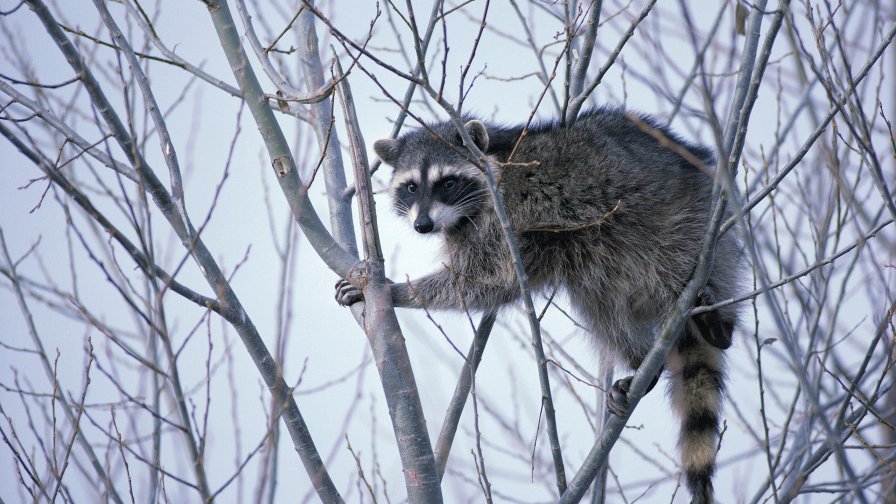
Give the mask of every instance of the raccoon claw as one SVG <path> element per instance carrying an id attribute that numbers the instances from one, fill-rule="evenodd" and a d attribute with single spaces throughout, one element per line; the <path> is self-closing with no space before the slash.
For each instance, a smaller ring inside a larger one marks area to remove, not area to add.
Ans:
<path id="1" fill-rule="evenodd" d="M 717 348 L 724 350 L 730 347 L 732 343 L 733 324 L 723 320 L 718 311 L 711 311 L 697 315 L 692 318 L 704 340 L 711 345 Z M 716 299 L 710 288 L 706 287 L 698 291 L 698 306 L 708 306 L 716 303 Z"/>
<path id="2" fill-rule="evenodd" d="M 335 298 L 338 304 L 342 306 L 351 306 L 351 305 L 364 300 L 363 294 L 360 289 L 344 279 L 340 279 L 335 286 L 336 291 Z"/>
<path id="3" fill-rule="evenodd" d="M 710 288 L 705 286 L 697 293 L 698 301 L 698 306 L 708 306 L 716 303 L 717 302 L 714 294 Z"/>
<path id="4" fill-rule="evenodd" d="M 610 412 L 617 416 L 622 417 L 628 412 L 629 407 L 628 394 L 633 377 L 634 376 L 630 376 L 616 381 L 607 394 L 607 407 Z"/>

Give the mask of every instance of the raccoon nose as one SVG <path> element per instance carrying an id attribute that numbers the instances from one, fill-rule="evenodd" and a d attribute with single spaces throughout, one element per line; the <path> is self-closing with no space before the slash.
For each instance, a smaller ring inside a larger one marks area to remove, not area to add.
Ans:
<path id="1" fill-rule="evenodd" d="M 426 215 L 421 215 L 416 218 L 414 225 L 414 229 L 418 232 L 422 234 L 428 233 L 432 231 L 434 227 L 434 224 L 430 217 Z"/>

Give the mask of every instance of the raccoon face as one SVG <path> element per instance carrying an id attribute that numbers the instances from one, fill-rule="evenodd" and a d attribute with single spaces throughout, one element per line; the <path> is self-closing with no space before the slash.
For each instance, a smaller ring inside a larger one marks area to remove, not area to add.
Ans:
<path id="1" fill-rule="evenodd" d="M 485 200 L 487 193 L 480 177 L 471 176 L 472 166 L 423 165 L 419 168 L 415 168 L 394 172 L 391 186 L 395 211 L 401 216 L 405 216 L 416 231 L 423 234 L 435 231 L 449 231 L 478 213 L 479 207 Z"/>
<path id="2" fill-rule="evenodd" d="M 417 130 L 397 139 L 378 140 L 373 148 L 381 160 L 395 168 L 391 184 L 394 207 L 398 215 L 406 217 L 417 232 L 424 234 L 434 231 L 451 231 L 477 214 L 488 196 L 483 175 L 478 169 L 442 140 L 434 138 L 429 132 Z M 478 120 L 467 122 L 466 129 L 478 147 L 484 152 L 488 146 L 488 137 L 485 126 Z M 462 149 L 460 138 L 456 133 L 446 138 L 454 138 L 455 145 Z"/>

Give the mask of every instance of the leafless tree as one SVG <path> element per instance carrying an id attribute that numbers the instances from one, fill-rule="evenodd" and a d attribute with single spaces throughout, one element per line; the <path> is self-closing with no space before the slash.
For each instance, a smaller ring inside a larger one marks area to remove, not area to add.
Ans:
<path id="1" fill-rule="evenodd" d="M 0 202 L 0 363 L 3 502 L 16 501 L 481 502 L 669 502 L 686 500 L 661 394 L 640 401 L 687 317 L 737 302 L 746 316 L 732 350 L 717 490 L 721 502 L 896 502 L 896 320 L 896 201 L 896 138 L 891 124 L 896 113 L 896 4 L 878 0 L 841 1 L 463 0 L 424 2 L 327 2 L 6 0 L 0 4 Z M 506 220 L 490 163 L 461 127 L 463 114 L 526 125 L 550 117 L 565 125 L 600 103 L 647 111 L 678 132 L 716 148 L 715 210 L 698 265 L 631 386 L 634 411 L 627 419 L 606 414 L 602 399 L 615 370 L 599 367 L 561 293 L 531 292 L 510 225 L 505 227 L 523 300 L 521 310 L 458 314 L 394 312 L 387 281 L 420 266 L 387 216 L 386 172 L 368 158 L 367 143 L 437 119 L 451 119 L 487 175 L 497 214 Z M 738 233 L 752 265 L 743 296 L 693 307 L 712 267 L 714 244 L 724 232 Z M 332 283 L 339 277 L 363 286 L 365 302 L 341 310 L 332 299 Z"/>

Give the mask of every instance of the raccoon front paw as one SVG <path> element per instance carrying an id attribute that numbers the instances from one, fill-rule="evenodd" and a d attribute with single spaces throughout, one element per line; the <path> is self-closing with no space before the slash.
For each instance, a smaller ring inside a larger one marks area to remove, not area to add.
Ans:
<path id="1" fill-rule="evenodd" d="M 338 304 L 342 306 L 351 306 L 351 305 L 364 300 L 362 291 L 352 284 L 344 279 L 340 279 L 335 286 L 336 293 L 335 294 L 335 298 Z"/>
<path id="2" fill-rule="evenodd" d="M 628 412 L 629 406 L 628 394 L 633 377 L 634 376 L 630 376 L 616 381 L 607 394 L 607 407 L 610 412 L 617 416 L 622 417 Z"/>

